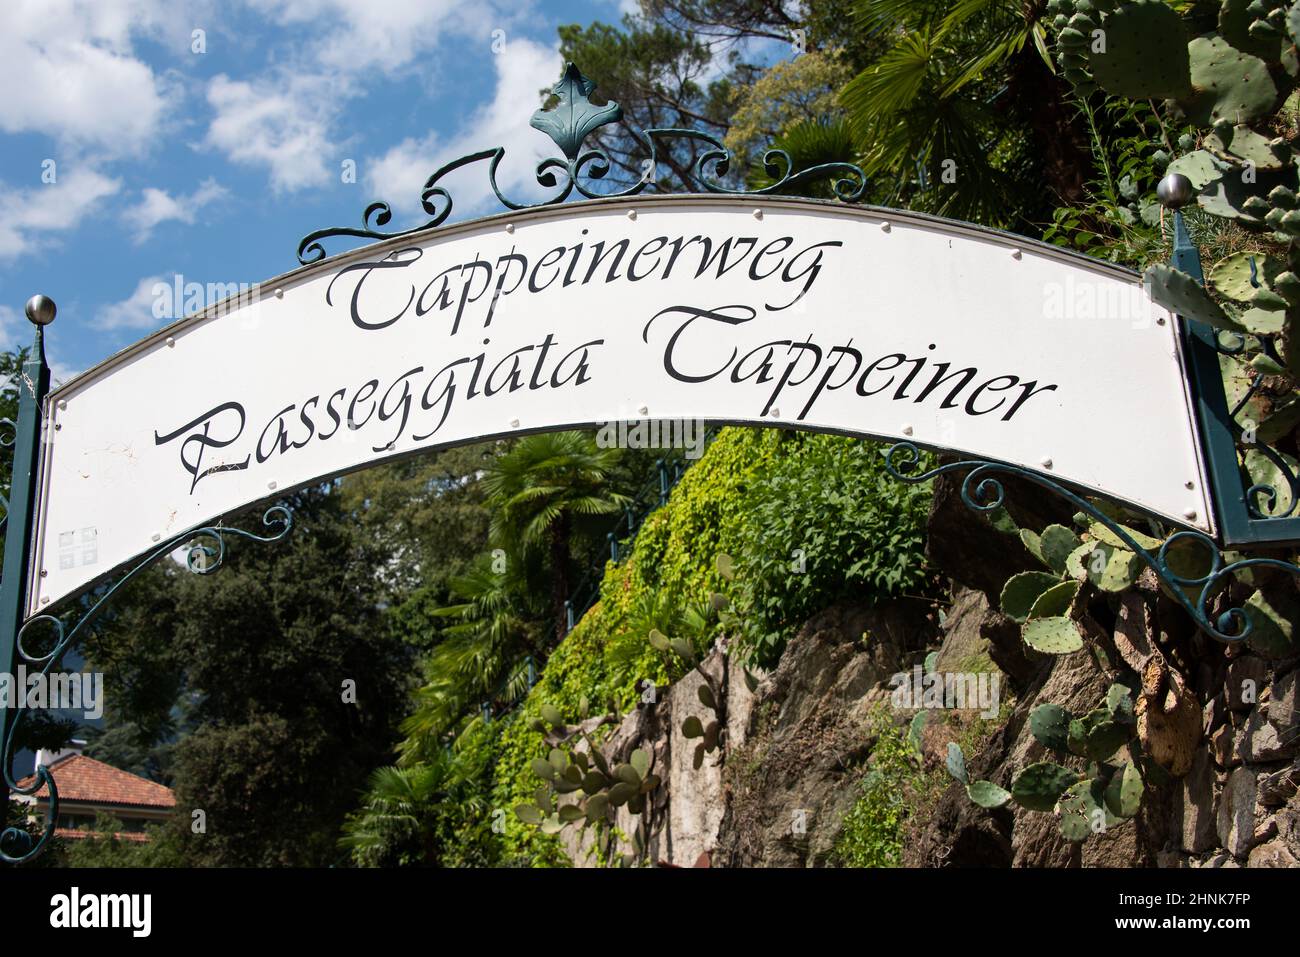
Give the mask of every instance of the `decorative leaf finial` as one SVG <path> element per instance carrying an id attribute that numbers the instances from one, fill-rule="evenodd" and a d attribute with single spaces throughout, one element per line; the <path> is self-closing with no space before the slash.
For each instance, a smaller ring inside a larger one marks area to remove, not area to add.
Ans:
<path id="1" fill-rule="evenodd" d="M 564 72 L 552 91 L 559 101 L 553 110 L 539 109 L 531 118 L 530 125 L 550 136 L 569 160 L 575 160 L 586 136 L 601 126 L 619 121 L 623 114 L 622 107 L 612 101 L 603 106 L 595 106 L 588 98 L 595 88 L 595 82 L 583 75 L 573 62 L 568 62 Z"/>

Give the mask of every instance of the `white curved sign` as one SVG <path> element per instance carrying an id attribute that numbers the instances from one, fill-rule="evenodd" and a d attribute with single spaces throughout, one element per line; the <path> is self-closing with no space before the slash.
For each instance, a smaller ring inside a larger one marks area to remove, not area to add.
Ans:
<path id="1" fill-rule="evenodd" d="M 170 537 L 303 485 L 397 455 L 493 436 L 630 419 L 693 419 L 801 427 L 909 441 L 1022 466 L 1191 527 L 1208 530 L 1210 514 L 1176 328 L 1170 313 L 1148 300 L 1136 275 L 1053 248 L 955 223 L 906 214 L 795 200 L 690 197 L 587 202 L 500 216 L 369 247 L 302 269 L 166 329 L 67 384 L 49 401 L 31 612 L 74 593 Z"/>

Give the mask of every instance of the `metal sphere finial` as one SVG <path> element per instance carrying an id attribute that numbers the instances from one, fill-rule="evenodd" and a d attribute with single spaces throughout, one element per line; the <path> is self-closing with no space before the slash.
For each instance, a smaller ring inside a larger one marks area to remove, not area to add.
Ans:
<path id="1" fill-rule="evenodd" d="M 1191 202 L 1195 194 L 1194 186 L 1188 177 L 1179 173 L 1169 173 L 1159 181 L 1156 192 L 1159 200 L 1165 207 L 1176 210 Z"/>
<path id="2" fill-rule="evenodd" d="M 54 321 L 57 311 L 56 306 L 53 300 L 43 295 L 35 295 L 28 300 L 25 307 L 25 313 L 30 322 L 38 326 L 45 326 Z"/>

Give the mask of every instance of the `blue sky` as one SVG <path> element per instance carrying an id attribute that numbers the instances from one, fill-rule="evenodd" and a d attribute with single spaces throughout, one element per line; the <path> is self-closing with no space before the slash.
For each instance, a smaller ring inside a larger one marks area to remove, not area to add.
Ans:
<path id="1" fill-rule="evenodd" d="M 540 88 L 552 84 L 561 72 L 555 28 L 562 23 L 619 22 L 620 0 L 526 0 L 520 2 L 424 0 L 5 0 L 0 21 L 0 345 L 8 349 L 31 341 L 21 305 L 37 291 L 53 297 L 60 309 L 46 342 L 56 380 L 74 375 L 165 323 L 153 316 L 153 284 L 181 274 L 186 282 L 257 283 L 295 267 L 297 240 L 313 228 L 358 224 L 365 205 L 376 197 L 392 201 L 399 221 L 416 222 L 420 185 L 444 161 L 496 144 L 507 147 L 500 178 L 503 187 L 526 197 L 536 159 L 556 152 L 544 135 L 527 126 Z M 495 211 L 481 166 L 455 174 L 456 216 Z M 355 162 L 356 183 L 344 183 L 345 162 Z"/>

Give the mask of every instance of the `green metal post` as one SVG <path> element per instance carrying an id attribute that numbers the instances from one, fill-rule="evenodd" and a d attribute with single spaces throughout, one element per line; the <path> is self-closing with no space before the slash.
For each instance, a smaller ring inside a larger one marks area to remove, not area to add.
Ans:
<path id="1" fill-rule="evenodd" d="M 56 311 L 54 303 L 46 297 L 36 296 L 27 303 L 26 314 L 36 327 L 34 343 L 19 376 L 19 405 L 13 451 L 12 479 L 4 543 L 3 567 L 0 571 L 0 673 L 14 675 L 19 629 L 25 619 L 31 567 L 31 550 L 41 445 L 41 421 L 44 401 L 49 389 L 49 369 L 46 363 L 43 344 L 43 327 L 52 321 Z M 7 743 L 14 715 L 0 700 L 0 742 Z M 7 815 L 9 792 L 6 783 L 0 777 L 0 792 Z"/>
<path id="2" fill-rule="evenodd" d="M 1287 542 L 1300 542 L 1300 517 L 1263 519 L 1252 516 L 1246 497 L 1246 484 L 1242 479 L 1237 450 L 1237 434 L 1225 394 L 1216 343 L 1218 333 L 1207 325 L 1179 319 L 1188 364 L 1213 504 L 1217 515 L 1219 540 L 1226 545 L 1281 545 Z M 1172 265 L 1203 284 L 1204 278 L 1199 252 L 1191 240 L 1182 213 L 1175 211 Z"/>

